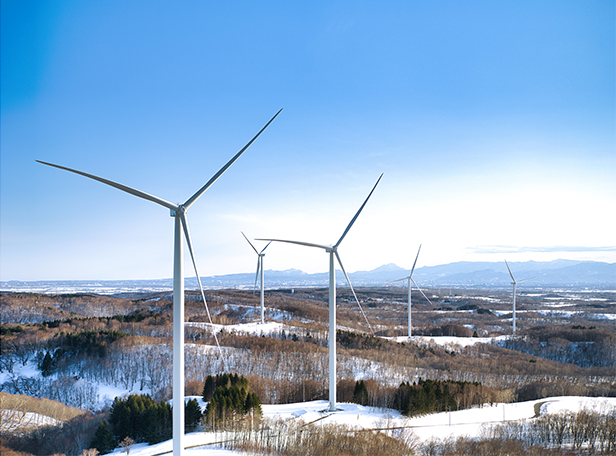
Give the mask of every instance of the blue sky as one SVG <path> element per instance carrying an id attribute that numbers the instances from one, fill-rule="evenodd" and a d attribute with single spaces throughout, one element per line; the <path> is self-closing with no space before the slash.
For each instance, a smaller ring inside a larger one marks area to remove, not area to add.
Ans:
<path id="1" fill-rule="evenodd" d="M 201 275 L 254 271 L 256 256 L 239 231 L 252 238 L 275 237 L 327 244 L 336 242 L 380 174 L 385 176 L 339 250 L 347 271 L 367 270 L 392 262 L 410 269 L 419 243 L 423 245 L 417 267 L 459 261 L 541 261 L 562 258 L 616 262 L 616 146 L 615 9 L 612 1 L 406 1 L 248 2 L 76 1 L 29 2 L 1 0 L 1 111 L 0 280 L 105 279 L 171 278 L 173 221 L 166 209 L 88 179 L 35 163 L 38 158 L 115 180 L 173 202 L 185 202 L 281 108 L 283 112 L 241 158 L 191 208 L 188 215 Z M 320 250 L 280 244 L 268 247 L 265 268 L 325 272 L 328 256 Z"/>

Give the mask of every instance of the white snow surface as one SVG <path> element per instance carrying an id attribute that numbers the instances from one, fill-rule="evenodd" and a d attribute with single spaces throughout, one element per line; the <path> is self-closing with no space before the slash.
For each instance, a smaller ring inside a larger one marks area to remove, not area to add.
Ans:
<path id="1" fill-rule="evenodd" d="M 337 404 L 339 411 L 332 413 L 326 412 L 329 406 L 328 401 L 321 401 L 276 405 L 262 404 L 263 417 L 288 421 L 297 420 L 307 423 L 321 419 L 317 423 L 338 423 L 365 429 L 405 427 L 405 433 L 412 433 L 418 443 L 435 439 L 444 439 L 463 436 L 480 437 L 483 426 L 508 421 L 531 419 L 536 416 L 535 405 L 539 405 L 541 415 L 566 411 L 575 412 L 586 408 L 600 411 L 616 407 L 616 398 L 562 397 L 552 397 L 526 402 L 506 404 L 489 404 L 467 410 L 432 414 L 408 419 L 395 410 L 361 406 L 356 404 L 344 403 Z M 150 446 L 145 443 L 134 445 L 129 453 L 134 456 L 150 456 L 172 451 L 172 440 Z M 195 448 L 187 448 L 184 453 L 192 455 L 213 456 L 243 455 L 247 454 L 208 446 L 202 446 Z M 189 447 L 208 444 L 215 441 L 215 434 L 207 432 L 195 432 L 185 435 L 185 446 Z M 123 454 L 119 447 L 113 454 Z M 199 401 L 204 408 L 204 403 Z"/>
<path id="2" fill-rule="evenodd" d="M 258 322 L 245 323 L 233 325 L 224 325 L 204 323 L 194 322 L 189 322 L 185 323 L 185 326 L 199 327 L 200 328 L 211 330 L 213 329 L 218 332 L 224 329 L 225 332 L 230 332 L 246 334 L 267 335 L 273 333 L 279 332 L 286 328 L 287 330 L 292 328 L 286 326 L 281 323 L 269 321 L 262 324 Z"/>
<path id="3" fill-rule="evenodd" d="M 441 346 L 450 347 L 458 344 L 461 347 L 465 347 L 474 345 L 478 343 L 491 344 L 497 341 L 508 339 L 511 336 L 483 337 L 465 337 L 443 336 L 411 336 L 410 338 L 407 336 L 401 336 L 397 337 L 388 337 L 387 339 L 400 343 L 401 342 L 413 342 L 421 346 L 428 346 L 432 344 Z"/>
<path id="4" fill-rule="evenodd" d="M 6 431 L 13 432 L 27 428 L 49 425 L 53 426 L 61 424 L 61 422 L 51 417 L 37 413 L 29 412 L 23 413 L 25 412 L 14 410 L 2 409 L 0 412 L 0 431 Z"/>

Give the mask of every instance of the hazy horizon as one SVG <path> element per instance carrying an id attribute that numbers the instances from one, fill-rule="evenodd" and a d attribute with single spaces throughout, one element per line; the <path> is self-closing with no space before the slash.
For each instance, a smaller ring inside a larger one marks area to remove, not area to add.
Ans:
<path id="1" fill-rule="evenodd" d="M 165 277 L 127 278 L 112 278 L 108 279 L 92 278 L 76 279 L 68 278 L 27 280 L 19 279 L 2 279 L 0 281 L 5 283 L 16 282 L 32 283 L 41 282 L 127 282 L 136 281 L 134 282 L 160 281 L 173 281 L 172 275 Z M 384 269 L 390 266 L 394 266 L 393 274 L 400 273 L 409 272 L 411 268 L 405 268 L 393 263 L 387 263 L 368 270 L 352 270 L 347 271 L 349 275 L 353 275 L 361 273 L 368 273 Z M 588 263 L 594 263 L 594 260 L 573 260 L 561 258 L 544 262 L 538 262 L 534 260 L 508 262 L 510 266 L 515 268 L 528 263 L 548 264 L 557 262 Z M 416 273 L 420 273 L 423 268 L 435 268 L 453 265 L 460 263 L 488 263 L 497 266 L 501 266 L 502 272 L 506 272 L 506 268 L 503 262 L 491 261 L 486 262 L 482 261 L 466 261 L 462 261 L 440 264 L 441 265 L 421 266 L 416 267 Z M 310 275 L 328 275 L 328 270 L 312 272 L 307 272 L 297 268 L 290 268 L 282 270 L 266 268 L 265 273 L 276 273 L 295 272 Z M 223 277 L 237 275 L 247 275 L 254 278 L 255 271 L 245 271 L 230 272 L 226 274 L 200 275 L 201 278 L 210 278 Z M 339 266 L 336 266 L 337 282 L 344 282 L 346 287 L 346 282 Z M 195 280 L 194 272 L 190 271 L 185 274 L 185 280 Z M 598 263 L 611 265 L 616 263 L 600 262 L 595 262 Z M 264 283 L 267 285 L 268 274 Z"/>

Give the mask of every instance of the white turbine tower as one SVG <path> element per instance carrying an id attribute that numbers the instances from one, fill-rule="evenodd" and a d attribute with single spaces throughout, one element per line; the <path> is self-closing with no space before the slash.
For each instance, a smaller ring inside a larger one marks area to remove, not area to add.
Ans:
<path id="1" fill-rule="evenodd" d="M 259 252 L 255 247 L 249 240 L 242 231 L 242 234 L 258 256 L 258 260 L 256 273 L 255 280 L 255 288 L 260 272 L 260 320 L 261 324 L 264 324 L 264 278 L 263 257 L 265 256 L 264 252 L 271 243 L 270 242 Z"/>
<path id="2" fill-rule="evenodd" d="M 428 302 L 432 303 L 417 284 L 412 277 L 417 261 L 421 248 L 421 244 L 420 244 L 415 260 L 410 273 L 408 277 L 403 278 L 387 282 L 387 284 L 405 280 L 409 281 L 408 282 L 408 337 L 412 337 L 412 317 L 411 310 L 412 306 L 411 295 L 412 288 L 410 283 L 413 282 L 417 288 Z"/>
<path id="3" fill-rule="evenodd" d="M 513 295 L 512 299 L 513 307 L 512 319 L 513 327 L 513 335 L 515 335 L 516 331 L 516 290 L 517 284 L 530 280 L 535 277 L 528 278 L 520 281 L 516 281 L 510 269 L 506 260 L 505 261 L 506 265 L 512 280 L 513 291 Z"/>
<path id="4" fill-rule="evenodd" d="M 188 227 L 186 211 L 244 152 L 271 123 L 282 110 L 282 108 L 255 136 L 200 189 L 183 204 L 175 204 L 141 191 L 113 181 L 90 174 L 69 168 L 37 160 L 40 163 L 68 171 L 90 178 L 111 186 L 135 196 L 151 201 L 169 209 L 175 219 L 174 226 L 173 298 L 173 455 L 183 455 L 184 444 L 184 346 L 184 286 L 183 263 L 183 233 L 186 239 L 195 272 L 210 323 L 211 318 L 198 272 Z M 214 333 L 219 350 L 222 355 L 218 341 Z"/>
<path id="5" fill-rule="evenodd" d="M 329 359 L 329 392 L 330 412 L 336 411 L 336 292 L 335 269 L 335 257 L 342 270 L 365 320 L 368 324 L 372 333 L 374 334 L 363 311 L 347 274 L 343 266 L 338 252 L 338 248 L 356 220 L 371 196 L 384 174 L 381 174 L 368 196 L 351 221 L 336 244 L 332 246 L 297 241 L 276 239 L 256 239 L 261 241 L 280 242 L 294 244 L 323 249 L 329 254 L 329 341 L 328 345 Z"/>

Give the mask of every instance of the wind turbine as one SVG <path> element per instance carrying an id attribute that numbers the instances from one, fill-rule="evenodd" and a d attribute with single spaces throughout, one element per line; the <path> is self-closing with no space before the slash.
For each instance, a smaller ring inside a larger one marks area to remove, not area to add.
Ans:
<path id="1" fill-rule="evenodd" d="M 188 227 L 186 212 L 190 207 L 244 152 L 271 123 L 283 109 L 281 109 L 241 150 L 218 171 L 210 180 L 183 204 L 175 204 L 141 191 L 110 180 L 63 166 L 37 160 L 39 163 L 72 172 L 101 182 L 138 197 L 151 201 L 169 209 L 171 217 L 174 217 L 174 252 L 173 275 L 173 417 L 173 455 L 183 455 L 184 427 L 184 326 L 184 286 L 183 263 L 183 234 L 186 239 L 195 272 L 210 323 L 212 322 L 197 267 Z M 222 356 L 218 340 L 214 334 L 220 352 Z"/>
<path id="2" fill-rule="evenodd" d="M 242 231 L 242 234 L 258 256 L 258 260 L 256 273 L 255 280 L 255 288 L 260 271 L 260 296 L 261 324 L 264 324 L 264 278 L 263 257 L 265 256 L 264 252 L 271 243 L 270 242 L 259 252 L 249 240 Z"/>
<path id="3" fill-rule="evenodd" d="M 513 304 L 513 311 L 512 315 L 513 327 L 513 335 L 515 335 L 516 331 L 516 290 L 517 284 L 530 280 L 535 277 L 528 278 L 520 281 L 516 281 L 510 269 L 506 260 L 505 261 L 506 265 L 512 280 L 513 290 L 513 296 L 512 300 Z"/>
<path id="4" fill-rule="evenodd" d="M 408 282 L 408 337 L 412 337 L 412 328 L 411 324 L 412 322 L 411 309 L 412 305 L 411 296 L 411 282 L 413 282 L 417 288 L 428 302 L 432 303 L 417 284 L 412 277 L 417 261 L 421 248 L 421 244 L 420 244 L 412 269 L 408 277 L 403 278 L 387 282 L 387 284 L 405 280 L 409 281 Z"/>
<path id="5" fill-rule="evenodd" d="M 329 359 L 329 392 L 330 412 L 336 411 L 336 291 L 335 268 L 335 260 L 336 258 L 342 270 L 361 311 L 361 312 L 371 331 L 374 334 L 363 311 L 347 274 L 343 266 L 338 252 L 338 248 L 356 220 L 371 196 L 384 174 L 381 174 L 368 196 L 351 221 L 336 244 L 332 246 L 297 241 L 276 239 L 256 239 L 258 240 L 274 242 L 280 242 L 324 249 L 329 255 L 329 341 L 328 345 Z"/>

